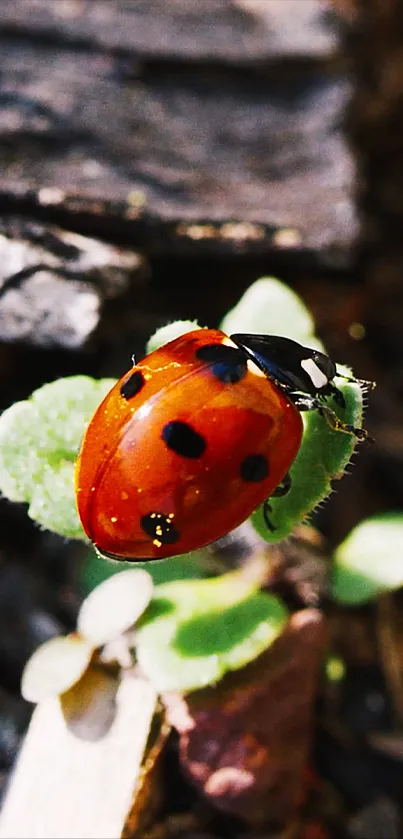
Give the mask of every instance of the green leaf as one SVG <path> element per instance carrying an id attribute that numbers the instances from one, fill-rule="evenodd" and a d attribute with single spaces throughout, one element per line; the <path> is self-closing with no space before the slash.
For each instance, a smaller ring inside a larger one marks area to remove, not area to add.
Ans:
<path id="1" fill-rule="evenodd" d="M 331 493 L 333 480 L 342 476 L 357 444 L 356 438 L 348 434 L 332 430 L 323 418 L 314 411 L 303 414 L 304 434 L 299 453 L 290 470 L 292 488 L 286 496 L 270 499 L 271 510 L 270 519 L 276 530 L 269 531 L 264 520 L 262 506 L 252 515 L 252 522 L 259 534 L 269 542 L 278 542 L 290 534 L 296 524 L 300 522 L 325 498 Z M 314 322 L 309 312 L 298 296 L 281 282 L 273 278 L 261 278 L 249 288 L 235 307 L 224 319 L 221 325 L 222 329 L 229 334 L 240 331 L 284 335 L 304 345 L 324 351 L 323 345 L 314 334 Z M 344 422 L 360 427 L 362 423 L 363 403 L 363 392 L 359 385 L 348 383 L 340 377 L 336 383 L 345 396 L 346 408 L 342 410 L 330 401 L 329 405 Z M 339 372 L 351 376 L 351 371 L 340 367 Z"/>
<path id="2" fill-rule="evenodd" d="M 269 531 L 264 520 L 262 506 L 252 515 L 252 523 L 259 534 L 267 541 L 272 543 L 280 541 L 291 533 L 296 523 L 303 521 L 332 490 L 332 481 L 342 477 L 357 444 L 356 438 L 350 434 L 330 428 L 325 419 L 314 410 L 303 414 L 304 434 L 298 454 L 290 470 L 291 488 L 286 496 L 270 499 L 271 512 L 270 520 L 275 528 L 274 532 Z M 341 409 L 329 400 L 328 405 L 334 409 L 340 419 L 359 428 L 362 423 L 363 393 L 359 384 L 346 383 L 343 379 L 337 379 L 336 383 L 344 395 L 346 403 L 345 409 Z"/>
<path id="3" fill-rule="evenodd" d="M 95 381 L 83 375 L 48 384 L 34 393 L 30 400 L 11 406 L 0 419 L 0 490 L 12 500 L 28 503 L 30 516 L 43 526 L 67 537 L 84 538 L 76 509 L 73 486 L 73 467 L 85 425 L 114 381 L 108 380 Z M 324 420 L 313 412 L 305 418 L 306 431 L 300 451 L 292 469 L 293 487 L 287 498 L 273 500 L 272 520 L 276 529 L 273 534 L 268 533 L 260 509 L 252 519 L 258 531 L 272 542 L 282 538 L 329 493 L 331 480 L 342 474 L 354 448 L 355 441 L 352 437 L 329 429 Z M 223 323 L 225 330 L 246 330 L 282 332 L 310 345 L 321 346 L 312 334 L 312 318 L 296 295 L 276 279 L 264 278 L 253 285 Z M 359 387 L 343 383 L 347 400 L 346 421 L 361 425 L 362 395 Z M 158 331 L 149 344 L 150 349 L 190 329 L 197 328 L 197 322 L 180 321 Z M 97 559 L 101 580 L 113 574 L 120 567 Z M 182 568 L 194 565 L 185 559 Z M 89 571 L 87 577 L 96 576 L 98 572 Z M 87 591 L 94 587 L 90 581 L 86 587 Z"/>
<path id="4" fill-rule="evenodd" d="M 287 620 L 287 612 L 280 600 L 268 594 L 255 591 L 253 584 L 246 584 L 237 571 L 216 578 L 207 580 L 174 582 L 159 586 L 155 596 L 139 625 L 137 636 L 137 654 L 140 666 L 159 691 L 189 691 L 213 684 L 228 671 L 240 668 L 261 654 L 280 634 Z"/>
<path id="5" fill-rule="evenodd" d="M 332 595 L 335 600 L 344 604 L 354 605 L 367 602 L 381 592 L 395 589 L 403 585 L 403 513 L 387 513 L 370 518 L 360 523 L 337 549 L 334 556 Z"/>
<path id="6" fill-rule="evenodd" d="M 307 346 L 323 349 L 320 341 L 314 334 L 314 323 L 312 317 L 302 301 L 290 288 L 277 279 L 270 277 L 260 279 L 251 285 L 236 305 L 224 318 L 221 324 L 221 328 L 227 335 L 239 332 L 246 333 L 264 333 L 285 336 L 297 341 Z"/>
<path id="7" fill-rule="evenodd" d="M 15 404 L 5 411 L 0 418 L 0 491 L 12 501 L 28 503 L 28 514 L 42 526 L 70 538 L 84 538 L 76 509 L 74 490 L 74 467 L 85 425 L 106 393 L 114 385 L 114 380 L 107 379 L 95 381 L 85 376 L 75 376 L 51 383 L 34 392 L 29 400 Z"/>
<path id="8" fill-rule="evenodd" d="M 199 549 L 201 550 L 179 556 L 173 556 L 166 560 L 150 561 L 142 563 L 136 562 L 135 568 L 147 571 L 152 578 L 155 586 L 175 580 L 186 579 L 196 579 L 208 576 L 206 565 L 210 556 L 208 549 Z M 81 567 L 80 576 L 81 589 L 86 595 L 104 581 L 117 574 L 121 573 L 125 563 L 104 558 L 93 549 L 90 549 Z"/>
<path id="9" fill-rule="evenodd" d="M 147 344 L 146 353 L 149 354 L 165 344 L 188 332 L 201 328 L 197 321 L 183 320 L 175 321 L 160 328 L 152 335 Z"/>

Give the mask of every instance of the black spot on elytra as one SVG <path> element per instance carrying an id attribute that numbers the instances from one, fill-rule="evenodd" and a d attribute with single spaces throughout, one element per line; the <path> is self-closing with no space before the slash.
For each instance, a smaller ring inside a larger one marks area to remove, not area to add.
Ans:
<path id="1" fill-rule="evenodd" d="M 169 449 L 173 451 L 180 456 L 193 459 L 199 458 L 204 452 L 206 448 L 206 443 L 203 437 L 187 423 L 178 420 L 167 423 L 163 428 L 161 437 Z"/>
<path id="2" fill-rule="evenodd" d="M 235 384 L 243 379 L 247 372 L 247 358 L 245 354 L 242 350 L 221 343 L 204 345 L 196 351 L 196 357 L 200 360 L 212 365 L 211 370 L 214 376 L 223 383 L 228 384 Z"/>
<path id="3" fill-rule="evenodd" d="M 246 482 L 259 482 L 265 480 L 269 474 L 269 464 L 267 458 L 261 454 L 250 454 L 241 462 L 240 471 L 241 478 Z"/>
<path id="4" fill-rule="evenodd" d="M 141 527 L 145 533 L 153 539 L 158 540 L 162 545 L 172 544 L 180 539 L 180 535 L 176 529 L 171 518 L 163 513 L 157 512 L 150 512 L 142 517 L 140 521 Z"/>
<path id="5" fill-rule="evenodd" d="M 130 373 L 129 375 L 122 384 L 120 388 L 120 392 L 123 398 L 129 400 L 140 392 L 145 384 L 145 380 L 143 374 L 138 370 Z"/>

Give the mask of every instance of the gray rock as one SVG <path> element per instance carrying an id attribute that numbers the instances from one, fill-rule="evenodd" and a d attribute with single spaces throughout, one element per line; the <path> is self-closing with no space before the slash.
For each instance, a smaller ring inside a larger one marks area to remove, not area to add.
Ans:
<path id="1" fill-rule="evenodd" d="M 187 0 L 138 0 L 134 3 L 93 0 L 78 3 L 72 0 L 3 0 L 0 23 L 0 30 L 9 34 L 25 32 L 40 37 L 111 50 L 123 50 L 147 60 L 159 58 L 231 61 L 237 64 L 271 60 L 275 56 L 327 57 L 338 50 L 333 17 L 325 0 L 241 0 L 209 0 L 205 4 L 191 3 Z"/>
<path id="2" fill-rule="evenodd" d="M 127 291 L 134 277 L 141 272 L 143 261 L 136 253 L 122 250 L 92 239 L 55 228 L 49 228 L 27 221 L 9 219 L 0 224 L 0 340 L 4 342 L 17 341 L 44 347 L 58 346 L 75 350 L 81 348 L 98 325 L 102 300 L 118 297 Z"/>

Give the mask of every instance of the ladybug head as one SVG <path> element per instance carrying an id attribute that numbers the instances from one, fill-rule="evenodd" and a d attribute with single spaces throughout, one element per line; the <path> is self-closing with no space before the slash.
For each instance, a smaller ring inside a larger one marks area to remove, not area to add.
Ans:
<path id="1" fill-rule="evenodd" d="M 337 372 L 335 363 L 326 355 L 315 349 L 305 347 L 290 339 L 281 336 L 242 334 L 231 335 L 231 339 L 247 353 L 267 376 L 277 382 L 281 388 L 290 393 L 300 392 L 315 396 L 323 396 L 334 395 L 341 405 L 343 397 L 332 382 Z"/>

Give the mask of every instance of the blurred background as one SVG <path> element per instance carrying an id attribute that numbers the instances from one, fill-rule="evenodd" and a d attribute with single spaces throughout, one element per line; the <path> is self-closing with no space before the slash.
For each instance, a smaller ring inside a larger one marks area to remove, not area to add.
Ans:
<path id="1" fill-rule="evenodd" d="M 43 383 L 74 373 L 118 377 L 128 368 L 132 354 L 141 355 L 152 331 L 173 319 L 197 319 L 201 325 L 216 326 L 254 279 L 276 275 L 299 294 L 311 310 L 328 353 L 363 378 L 378 381 L 369 401 L 366 424 L 377 445 L 362 448 L 355 468 L 314 522 L 330 547 L 338 544 L 363 517 L 403 506 L 403 5 L 397 0 L 115 0 L 1 0 L 0 19 L 0 409 L 27 397 Z M 28 518 L 24 507 L 0 500 L 0 782 L 5 783 L 32 709 L 18 696 L 22 667 L 39 642 L 74 627 L 82 592 L 77 581 L 82 548 L 36 527 Z M 371 630 L 372 612 L 351 616 L 349 660 L 353 672 L 342 701 L 352 738 L 384 724 L 400 727 L 402 720 L 390 710 L 389 687 L 378 658 L 378 642 Z M 386 837 L 400 836 L 401 757 L 345 755 L 332 742 L 332 782 L 354 811 L 386 799 L 390 823 Z M 355 759 L 352 777 L 346 780 L 345 766 Z"/>

